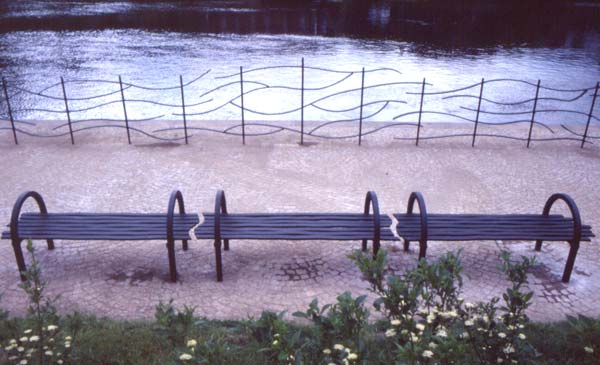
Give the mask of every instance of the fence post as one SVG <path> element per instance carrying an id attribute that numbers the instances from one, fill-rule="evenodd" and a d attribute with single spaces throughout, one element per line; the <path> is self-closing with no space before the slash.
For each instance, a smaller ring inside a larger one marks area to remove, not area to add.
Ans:
<path id="1" fill-rule="evenodd" d="M 588 118 L 585 129 L 581 145 L 581 148 L 583 148 L 585 143 L 588 131 L 589 125 L 591 121 L 596 100 L 600 84 L 598 81 L 595 87 L 595 90 L 592 102 L 588 116 Z"/>
<path id="2" fill-rule="evenodd" d="M 18 140 L 17 138 L 15 125 L 11 107 L 7 90 L 6 82 L 3 76 L 2 78 L 2 82 L 4 94 L 7 106 L 7 110 L 8 114 L 11 124 L 14 140 L 15 144 L 18 145 Z"/>
<path id="3" fill-rule="evenodd" d="M 362 69 L 361 94 L 360 103 L 359 128 L 359 147 L 361 144 L 362 136 L 362 132 L 363 112 L 364 90 L 365 70 L 364 66 Z"/>
<path id="4" fill-rule="evenodd" d="M 481 81 L 480 92 L 478 102 L 478 104 L 474 128 L 472 142 L 472 148 L 473 146 L 474 148 L 477 131 L 481 103 L 482 99 L 482 95 L 484 84 L 484 79 L 483 77 Z"/>
<path id="5" fill-rule="evenodd" d="M 241 99 L 241 107 L 242 127 L 242 135 L 243 143 L 245 146 L 245 126 L 244 105 L 244 99 L 243 78 L 243 68 L 244 67 L 240 66 L 240 79 Z"/>
<path id="6" fill-rule="evenodd" d="M 527 143 L 527 148 L 529 148 L 531 139 L 532 132 L 537 105 L 541 80 L 538 80 L 534 102 L 532 113 L 532 116 L 530 126 Z"/>
<path id="7" fill-rule="evenodd" d="M 63 93 L 68 122 L 70 136 L 72 145 L 74 145 L 74 139 L 70 114 L 65 86 L 64 81 L 62 75 L 61 77 L 61 82 Z"/>
<path id="8" fill-rule="evenodd" d="M 124 91 L 122 83 L 121 77 L 119 74 L 120 93 L 121 91 L 122 101 L 123 107 L 125 120 L 127 135 L 128 140 L 128 144 L 131 144 L 131 140 L 129 128 L 127 111 L 126 108 L 126 104 L 124 95 Z"/>
<path id="9" fill-rule="evenodd" d="M 417 147 L 419 143 L 420 131 L 421 127 L 422 111 L 424 96 L 424 92 L 426 80 L 425 78 L 423 79 L 421 95 L 419 112 L 418 121 L 418 126 L 416 140 L 416 145 Z"/>
<path id="10" fill-rule="evenodd" d="M 301 119 L 301 139 L 300 144 L 303 145 L 304 127 L 304 58 L 302 58 L 301 67 Z"/>
<path id="11" fill-rule="evenodd" d="M 183 86 L 182 75 L 180 75 L 180 81 L 181 95 L 183 114 L 184 129 L 185 139 L 185 143 L 187 146 L 188 142 L 187 124 L 186 117 L 185 105 L 184 94 L 184 90 Z"/>

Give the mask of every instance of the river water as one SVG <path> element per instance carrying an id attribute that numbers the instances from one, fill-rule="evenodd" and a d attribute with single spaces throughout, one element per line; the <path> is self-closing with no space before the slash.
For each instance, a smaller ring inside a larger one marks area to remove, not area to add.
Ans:
<path id="1" fill-rule="evenodd" d="M 364 102 L 366 116 L 373 115 L 371 120 L 390 120 L 403 114 L 402 106 L 417 104 L 422 81 L 426 78 L 426 93 L 447 90 L 494 79 L 519 79 L 531 83 L 497 82 L 485 85 L 484 98 L 501 102 L 501 111 L 531 109 L 531 102 L 509 105 L 535 97 L 537 79 L 541 80 L 540 97 L 548 99 L 546 108 L 567 108 L 588 112 L 594 85 L 600 78 L 600 3 L 568 3 L 548 1 L 464 1 L 460 2 L 383 0 L 295 1 L 228 0 L 224 1 L 0 1 L 0 74 L 5 78 L 15 119 L 63 119 L 64 104 L 60 78 L 64 77 L 70 107 L 77 118 L 122 119 L 118 78 L 123 80 L 130 118 L 148 118 L 177 119 L 181 109 L 169 106 L 181 104 L 180 74 L 185 85 L 204 74 L 202 78 L 185 86 L 187 112 L 199 119 L 240 119 L 239 72 L 243 65 L 245 92 L 260 89 L 245 96 L 249 119 L 299 119 L 302 57 L 305 64 L 305 89 L 305 105 L 314 103 L 312 109 L 306 108 L 306 119 L 356 118 L 362 67 L 366 68 Z M 472 97 L 459 105 L 448 106 L 449 99 L 432 96 L 424 101 L 427 107 L 445 112 L 470 111 L 477 106 Z M 557 106 L 551 99 L 574 100 L 575 105 Z M 550 90 L 543 87 L 558 89 L 587 89 L 585 93 Z M 377 112 L 384 101 L 391 101 L 385 111 Z M 105 94 L 111 95 L 91 100 L 75 100 Z M 168 106 L 134 101 L 143 99 L 162 103 Z M 430 121 L 447 120 L 446 116 L 431 116 Z M 563 122 L 563 116 L 554 115 L 549 121 Z M 478 86 L 466 91 L 476 96 L 480 91 Z M 6 118 L 6 104 L 1 102 L 0 111 Z M 149 90 L 137 86 L 172 89 Z M 42 97 L 22 90 L 40 93 L 49 97 Z M 296 66 L 292 68 L 268 68 L 274 66 Z M 321 68 L 344 72 L 327 72 Z"/>

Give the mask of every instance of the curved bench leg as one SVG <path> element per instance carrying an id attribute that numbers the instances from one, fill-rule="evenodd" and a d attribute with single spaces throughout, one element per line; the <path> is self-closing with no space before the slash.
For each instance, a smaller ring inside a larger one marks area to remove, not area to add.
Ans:
<path id="1" fill-rule="evenodd" d="M 229 239 L 224 239 L 224 249 L 225 251 L 229 251 Z"/>
<path id="2" fill-rule="evenodd" d="M 188 240 L 182 240 L 182 247 L 184 251 L 187 251 L 188 249 Z"/>
<path id="3" fill-rule="evenodd" d="M 410 241 L 406 240 L 404 240 L 404 252 L 408 252 L 409 250 Z"/>
<path id="4" fill-rule="evenodd" d="M 21 245 L 22 240 L 12 240 L 12 244 L 20 276 L 21 281 L 25 281 L 26 279 L 23 273 L 27 270 L 22 250 Z"/>
<path id="5" fill-rule="evenodd" d="M 542 242 L 544 241 L 541 240 L 537 240 L 535 246 L 535 251 L 541 251 L 542 246 Z"/>
<path id="6" fill-rule="evenodd" d="M 380 248 L 380 243 L 379 239 L 373 241 L 373 258 L 375 259 L 378 252 Z"/>
<path id="7" fill-rule="evenodd" d="M 419 244 L 419 260 L 426 257 L 427 247 L 427 241 L 420 241 Z"/>
<path id="8" fill-rule="evenodd" d="M 175 255 L 175 242 L 171 241 L 172 242 L 167 242 L 167 245 L 169 265 L 170 278 L 171 282 L 176 282 L 178 274 L 177 273 Z"/>
<path id="9" fill-rule="evenodd" d="M 567 284 L 570 280 L 571 275 L 574 265 L 576 257 L 579 247 L 579 241 L 569 241 L 570 247 L 570 249 L 566 265 L 563 273 L 562 282 Z"/>
<path id="10" fill-rule="evenodd" d="M 365 252 L 367 251 L 367 240 L 363 240 L 362 243 L 362 251 Z"/>
<path id="11" fill-rule="evenodd" d="M 215 258 L 217 277 L 217 281 L 222 283 L 223 279 L 222 264 L 221 245 L 221 241 L 220 240 L 216 240 L 214 241 L 215 253 Z"/>

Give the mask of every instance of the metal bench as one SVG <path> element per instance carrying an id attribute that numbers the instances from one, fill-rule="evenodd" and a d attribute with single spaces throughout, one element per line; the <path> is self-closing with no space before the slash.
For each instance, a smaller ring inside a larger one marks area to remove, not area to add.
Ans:
<path id="1" fill-rule="evenodd" d="M 523 214 L 501 215 L 471 214 L 428 214 L 423 197 L 419 192 L 413 192 L 410 196 L 406 214 L 393 214 L 398 222 L 396 228 L 398 233 L 404 240 L 404 250 L 408 252 L 410 241 L 419 241 L 419 259 L 425 258 L 427 249 L 427 241 L 469 241 L 492 240 L 527 240 L 536 241 L 535 249 L 540 252 L 543 241 L 567 241 L 570 245 L 570 250 L 562 278 L 563 283 L 569 282 L 577 253 L 581 241 L 589 241 L 594 236 L 589 225 L 582 225 L 578 208 L 572 198 L 565 194 L 558 193 L 551 196 L 545 204 L 542 214 Z M 550 211 L 553 205 L 558 199 L 565 202 L 571 213 L 571 218 L 560 215 L 549 215 Z M 412 213 L 416 201 L 419 207 L 419 214 Z"/>
<path id="2" fill-rule="evenodd" d="M 195 234 L 196 238 L 214 239 L 217 278 L 218 282 L 223 280 L 222 257 L 222 245 L 225 251 L 229 250 L 229 239 L 289 240 L 324 240 L 362 241 L 362 249 L 366 252 L 368 239 L 373 241 L 373 255 L 379 250 L 381 240 L 392 240 L 396 239 L 389 228 L 393 222 L 386 216 L 380 216 L 377 195 L 373 192 L 367 192 L 363 213 L 244 213 L 231 214 L 227 210 L 225 195 L 223 191 L 217 192 L 214 214 L 205 214 L 203 223 L 195 228 Z"/>
<path id="3" fill-rule="evenodd" d="M 169 200 L 167 213 L 163 214 L 129 213 L 48 213 L 46 206 L 40 194 L 34 191 L 29 191 L 20 195 L 13 208 L 10 225 L 10 231 L 2 232 L 2 238 L 11 240 L 21 278 L 24 281 L 23 271 L 27 270 L 20 242 L 26 239 L 42 239 L 47 241 L 48 250 L 54 249 L 54 239 L 75 240 L 111 240 L 115 241 L 134 240 L 167 240 L 167 245 L 170 278 L 174 283 L 177 279 L 177 274 L 175 256 L 175 240 L 181 240 L 184 251 L 188 249 L 189 231 L 200 222 L 197 214 L 186 214 L 182 194 L 178 191 L 173 191 Z M 39 207 L 40 213 L 21 213 L 21 209 L 27 198 L 33 198 Z M 176 202 L 179 208 L 179 214 L 174 214 Z"/>

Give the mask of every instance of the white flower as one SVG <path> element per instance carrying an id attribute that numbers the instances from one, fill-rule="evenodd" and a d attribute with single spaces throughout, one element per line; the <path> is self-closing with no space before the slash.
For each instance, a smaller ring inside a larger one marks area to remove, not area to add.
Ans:
<path id="1" fill-rule="evenodd" d="M 10 344 L 12 345 L 17 343 L 18 342 L 14 339 L 11 339 L 9 343 Z"/>
<path id="2" fill-rule="evenodd" d="M 53 325 L 49 325 L 47 328 L 48 331 L 53 331 L 59 328 L 57 327 L 59 326 Z"/>
<path id="3" fill-rule="evenodd" d="M 39 340 L 39 336 L 35 335 L 33 337 L 32 335 L 29 339 L 30 342 L 37 342 Z"/>
<path id="4" fill-rule="evenodd" d="M 65 341 L 71 341 L 72 339 L 72 337 L 71 336 L 67 336 L 63 339 L 65 339 Z"/>
<path id="5" fill-rule="evenodd" d="M 447 337 L 447 333 L 445 329 L 443 328 L 441 328 L 437 331 L 436 336 L 445 338 Z"/>
<path id="6" fill-rule="evenodd" d="M 46 352 L 45 350 L 45 355 L 49 356 L 53 356 L 53 352 L 51 350 L 47 350 Z"/>
<path id="7" fill-rule="evenodd" d="M 474 308 L 474 304 L 469 302 L 467 302 L 466 304 L 465 302 L 465 306 L 467 309 L 471 309 Z"/>
<path id="8" fill-rule="evenodd" d="M 499 334 L 498 332 L 498 337 L 501 338 L 506 338 L 506 334 L 502 332 L 500 332 Z"/>
<path id="9" fill-rule="evenodd" d="M 331 354 L 331 350 L 327 348 L 326 347 L 323 351 L 324 354 Z"/>
<path id="10" fill-rule="evenodd" d="M 526 339 L 526 335 L 522 333 L 521 333 L 518 335 L 519 339 L 524 340 Z"/>
<path id="11" fill-rule="evenodd" d="M 393 319 L 395 320 L 391 320 L 390 324 L 393 326 L 399 326 L 401 323 L 402 322 L 398 319 Z"/>
<path id="12" fill-rule="evenodd" d="M 589 353 L 593 353 L 594 351 L 595 350 L 591 347 L 585 346 L 587 347 L 584 347 L 585 352 Z"/>
<path id="13" fill-rule="evenodd" d="M 180 355 L 179 359 L 182 361 L 187 361 L 192 359 L 192 355 L 185 353 L 184 353 Z"/>
<path id="14" fill-rule="evenodd" d="M 508 345 L 504 347 L 503 352 L 506 354 L 514 353 L 515 351 L 514 347 L 510 344 L 508 344 Z"/>
<path id="15" fill-rule="evenodd" d="M 497 358 L 497 363 L 503 363 L 503 359 L 501 358 Z"/>
<path id="16" fill-rule="evenodd" d="M 468 332 L 464 332 L 459 336 L 464 339 L 468 339 L 469 337 L 469 336 Z"/>
<path id="17" fill-rule="evenodd" d="M 197 345 L 197 341 L 193 339 L 189 339 L 191 340 L 188 340 L 186 345 L 188 346 L 186 347 L 195 347 Z"/>
<path id="18" fill-rule="evenodd" d="M 470 327 L 474 325 L 474 322 L 471 320 L 466 320 L 464 324 L 465 324 L 466 327 Z"/>
<path id="19" fill-rule="evenodd" d="M 341 351 L 342 351 L 346 348 L 341 344 L 334 344 L 333 348 L 336 350 Z"/>
<path id="20" fill-rule="evenodd" d="M 350 360 L 354 360 L 358 359 L 358 355 L 355 353 L 350 353 L 347 358 Z"/>
<path id="21" fill-rule="evenodd" d="M 522 329 L 526 327 L 522 324 L 519 324 L 518 327 L 520 329 Z"/>
<path id="22" fill-rule="evenodd" d="M 24 337 L 26 336 L 22 337 L 18 340 L 21 342 L 26 342 L 28 341 L 28 337 Z"/>
<path id="23" fill-rule="evenodd" d="M 58 361 L 57 359 L 57 364 L 62 365 L 63 364 L 63 360 L 59 359 Z"/>
<path id="24" fill-rule="evenodd" d="M 385 332 L 385 336 L 389 338 L 390 337 L 394 337 L 396 334 L 396 330 L 394 329 L 389 329 Z"/>
<path id="25" fill-rule="evenodd" d="M 19 352 L 23 352 L 24 351 L 24 347 L 20 346 L 18 347 L 17 348 L 18 353 Z"/>
<path id="26" fill-rule="evenodd" d="M 279 341 L 278 340 L 274 340 L 272 343 L 273 346 L 277 346 L 279 343 Z"/>
<path id="27" fill-rule="evenodd" d="M 435 343 L 433 342 L 430 342 L 428 346 L 433 349 L 437 348 L 439 346 Z"/>
<path id="28" fill-rule="evenodd" d="M 71 347 L 71 343 L 68 341 L 66 341 L 64 345 L 65 348 L 69 348 Z"/>
<path id="29" fill-rule="evenodd" d="M 421 324 L 423 323 L 419 323 L 417 324 L 416 325 L 416 329 L 420 331 L 424 331 L 425 329 L 425 325 Z"/>
<path id="30" fill-rule="evenodd" d="M 433 313 L 429 313 L 427 317 L 426 316 L 427 323 L 432 324 L 436 317 L 436 314 L 432 312 Z"/>
<path id="31" fill-rule="evenodd" d="M 413 342 L 417 342 L 419 341 L 419 337 L 416 334 L 412 333 L 411 334 L 411 341 Z"/>
<path id="32" fill-rule="evenodd" d="M 424 352 L 423 350 L 422 356 L 426 358 L 430 358 L 433 357 L 434 353 L 433 352 L 429 350 L 425 350 Z"/>
<path id="33" fill-rule="evenodd" d="M 22 333 L 26 334 L 30 334 L 32 331 L 31 329 L 27 329 Z"/>
<path id="34" fill-rule="evenodd" d="M 18 363 L 21 365 L 27 365 L 28 363 L 29 362 L 25 359 L 22 360 Z"/>

